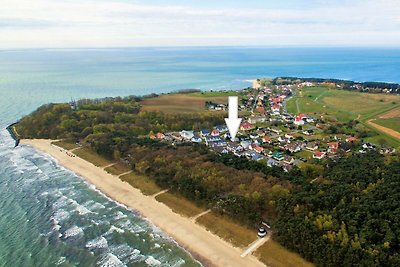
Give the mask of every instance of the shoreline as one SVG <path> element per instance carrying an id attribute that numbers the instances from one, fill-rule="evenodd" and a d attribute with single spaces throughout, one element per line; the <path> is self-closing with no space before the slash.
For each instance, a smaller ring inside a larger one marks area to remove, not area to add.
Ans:
<path id="1" fill-rule="evenodd" d="M 240 248 L 235 247 L 231 244 L 210 232 L 203 227 L 187 218 L 175 213 L 168 207 L 164 204 L 157 201 L 150 196 L 143 195 L 140 190 L 135 188 L 99 167 L 78 157 L 71 157 L 58 147 L 50 144 L 53 140 L 34 139 L 34 140 L 21 139 L 21 145 L 28 145 L 41 152 L 49 155 L 58 161 L 60 165 L 70 170 L 84 179 L 113 200 L 118 202 L 139 213 L 143 218 L 147 219 L 169 236 L 183 248 L 187 250 L 194 258 L 206 266 L 255 266 L 266 266 L 253 255 L 249 255 L 245 257 L 241 257 L 242 252 Z"/>

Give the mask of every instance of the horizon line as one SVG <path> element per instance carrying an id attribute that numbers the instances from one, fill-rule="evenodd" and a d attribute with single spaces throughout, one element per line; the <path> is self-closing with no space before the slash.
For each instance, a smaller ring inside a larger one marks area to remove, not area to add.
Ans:
<path id="1" fill-rule="evenodd" d="M 98 46 L 100 47 L 92 46 L 84 46 L 80 47 L 76 46 L 66 47 L 31 47 L 1 48 L 0 46 L 0 51 L 12 51 L 35 50 L 101 50 L 124 49 L 173 49 L 179 48 L 183 49 L 188 48 L 253 48 L 307 48 L 311 49 L 332 48 L 357 49 L 400 49 L 400 45 L 385 45 L 387 46 L 379 45 L 181 45 L 183 46 L 177 45 L 153 46 L 152 45 L 148 46 Z"/>

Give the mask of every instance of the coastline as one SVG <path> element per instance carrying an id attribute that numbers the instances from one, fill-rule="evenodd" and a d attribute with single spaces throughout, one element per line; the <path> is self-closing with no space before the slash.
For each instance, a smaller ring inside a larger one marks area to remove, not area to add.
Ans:
<path id="1" fill-rule="evenodd" d="M 89 162 L 77 157 L 70 157 L 62 150 L 56 146 L 51 145 L 52 140 L 45 140 L 41 139 L 29 140 L 21 140 L 21 145 L 29 145 L 37 150 L 49 155 L 56 159 L 60 165 L 72 171 L 86 180 L 110 198 L 138 212 L 171 237 L 181 246 L 186 249 L 198 260 L 205 266 L 266 266 L 254 256 L 250 255 L 241 258 L 241 249 L 237 248 L 213 234 L 194 222 L 190 219 L 175 213 L 168 207 L 162 203 L 156 201 L 153 197 L 144 195 L 137 189 L 119 179 L 118 177 L 108 173 L 101 168 L 96 166 Z"/>

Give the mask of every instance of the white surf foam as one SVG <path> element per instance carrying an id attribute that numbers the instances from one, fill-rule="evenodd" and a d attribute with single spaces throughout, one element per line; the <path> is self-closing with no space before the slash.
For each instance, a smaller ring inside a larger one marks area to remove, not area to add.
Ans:
<path id="1" fill-rule="evenodd" d="M 87 242 L 85 246 L 86 248 L 93 249 L 101 249 L 106 248 L 108 247 L 108 243 L 106 239 L 102 236 L 101 236 L 97 238 Z"/>
<path id="2" fill-rule="evenodd" d="M 68 229 L 63 233 L 63 237 L 66 238 L 79 236 L 84 234 L 83 229 L 77 226 L 74 226 Z"/>

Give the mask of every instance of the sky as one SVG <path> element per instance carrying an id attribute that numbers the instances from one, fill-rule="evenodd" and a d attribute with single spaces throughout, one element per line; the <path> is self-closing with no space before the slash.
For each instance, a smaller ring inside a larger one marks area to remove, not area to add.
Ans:
<path id="1" fill-rule="evenodd" d="M 0 0 L 0 49 L 37 48 L 131 47 L 162 46 L 292 46 L 296 47 L 309 46 L 400 47 L 400 0 L 291 0 L 281 1 L 259 0 L 123 0 Z"/>

